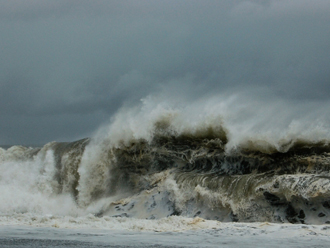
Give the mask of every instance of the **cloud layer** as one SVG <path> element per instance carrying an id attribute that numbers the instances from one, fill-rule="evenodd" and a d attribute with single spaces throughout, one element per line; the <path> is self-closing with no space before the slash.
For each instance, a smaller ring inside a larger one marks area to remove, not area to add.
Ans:
<path id="1" fill-rule="evenodd" d="M 251 98 L 264 95 L 296 102 L 312 102 L 314 106 L 327 104 L 330 98 L 330 3 L 326 0 L 284 0 L 226 1 L 210 0 L 154 1 L 148 0 L 108 1 L 104 0 L 90 1 L 85 0 L 75 1 L 8 0 L 1 1 L 0 18 L 0 59 L 0 144 L 25 144 L 42 143 L 53 140 L 70 140 L 89 135 L 102 123 L 107 120 L 124 104 L 136 104 L 140 99 L 152 94 L 174 94 L 191 102 L 197 99 L 225 92 L 250 92 Z"/>

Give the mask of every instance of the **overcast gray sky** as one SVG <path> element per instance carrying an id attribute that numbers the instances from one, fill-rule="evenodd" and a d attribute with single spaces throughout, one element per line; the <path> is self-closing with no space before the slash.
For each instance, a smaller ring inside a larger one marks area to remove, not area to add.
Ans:
<path id="1" fill-rule="evenodd" d="M 328 104 L 330 99 L 330 0 L 324 0 L 122 0 L 0 0 L 0 144 L 42 144 L 53 140 L 67 141 L 88 136 L 102 124 L 110 119 L 123 104 L 136 104 L 140 99 L 156 92 L 169 91 L 182 92 L 190 101 L 222 91 L 241 92 L 253 90 L 254 94 L 267 91 L 272 97 L 282 100 Z"/>

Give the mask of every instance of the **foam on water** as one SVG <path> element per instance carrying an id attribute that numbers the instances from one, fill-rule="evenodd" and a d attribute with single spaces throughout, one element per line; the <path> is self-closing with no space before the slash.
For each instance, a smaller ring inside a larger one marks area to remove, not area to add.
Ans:
<path id="1" fill-rule="evenodd" d="M 313 109 L 310 105 L 304 106 L 306 111 L 294 103 L 252 100 L 243 95 L 224 95 L 196 101 L 187 105 L 176 101 L 169 101 L 159 97 L 150 97 L 143 100 L 141 105 L 131 108 L 124 108 L 113 117 L 110 123 L 99 129 L 92 138 L 66 143 L 52 142 L 41 148 L 30 148 L 18 146 L 0 150 L 0 213 L 2 223 L 29 223 L 33 217 L 32 224 L 44 221 L 50 225 L 54 219 L 61 223 L 86 221 L 90 226 L 89 219 L 94 218 L 107 225 L 106 221 L 128 223 L 132 220 L 154 226 L 161 225 L 161 221 L 175 221 L 186 223 L 182 230 L 188 229 L 188 222 L 207 223 L 207 226 L 217 225 L 215 220 L 223 221 L 264 222 L 262 221 L 321 224 L 330 222 L 330 159 L 328 110 L 324 108 Z"/>

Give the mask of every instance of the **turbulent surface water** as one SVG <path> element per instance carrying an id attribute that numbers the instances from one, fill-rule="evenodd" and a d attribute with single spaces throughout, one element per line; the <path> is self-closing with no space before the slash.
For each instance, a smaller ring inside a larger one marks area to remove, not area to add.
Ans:
<path id="1" fill-rule="evenodd" d="M 158 219 L 171 216 L 195 217 L 229 222 L 233 221 L 248 222 L 284 222 L 314 224 L 330 223 L 330 148 L 326 141 L 312 142 L 298 139 L 282 145 L 280 149 L 265 149 L 266 145 L 256 145 L 251 142 L 239 149 L 226 150 L 228 139 L 226 130 L 221 127 L 215 128 L 208 127 L 195 132 L 177 133 L 170 130 L 167 124 L 163 122 L 154 124 L 153 134 L 150 139 L 136 138 L 114 144 L 107 138 L 100 141 L 88 139 L 65 143 L 53 142 L 39 148 L 16 146 L 6 149 L 0 149 L 1 172 L 0 177 L 0 211 L 2 219 L 25 214 L 55 215 L 76 217 L 91 214 L 97 218 L 106 216 L 115 217 L 131 217 L 143 219 Z"/>
<path id="2" fill-rule="evenodd" d="M 330 224 L 330 128 L 326 106 L 309 111 L 307 106 L 282 104 L 271 102 L 267 104 L 235 97 L 229 97 L 222 101 L 217 98 L 180 107 L 147 99 L 137 108 L 124 108 L 112 119 L 110 124 L 101 128 L 92 137 L 72 142 L 51 142 L 39 148 L 16 146 L 0 149 L 0 222 L 9 224 L 50 223 L 54 225 L 73 223 L 102 223 L 109 225 L 108 218 L 119 225 L 130 225 L 133 229 L 148 220 L 149 225 L 162 226 L 160 220 L 165 217 L 170 231 L 178 227 L 185 229 L 201 224 L 206 219 L 211 221 L 204 225 L 213 226 L 212 221 L 233 222 L 267 222 L 309 224 Z"/>

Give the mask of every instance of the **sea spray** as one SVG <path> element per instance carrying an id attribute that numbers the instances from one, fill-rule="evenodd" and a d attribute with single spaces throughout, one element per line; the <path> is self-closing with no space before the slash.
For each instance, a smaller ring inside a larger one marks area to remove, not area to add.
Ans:
<path id="1" fill-rule="evenodd" d="M 196 217 L 213 220 L 250 222 L 261 221 L 315 224 L 330 223 L 330 167 L 329 126 L 326 117 L 315 118 L 316 113 L 301 113 L 295 105 L 275 104 L 269 103 L 257 107 L 258 101 L 243 104 L 245 97 L 230 96 L 221 100 L 215 97 L 188 105 L 172 104 L 153 98 L 146 98 L 139 107 L 124 108 L 113 117 L 110 124 L 101 128 L 92 138 L 79 140 L 74 142 L 52 142 L 41 148 L 32 148 L 17 146 L 0 150 L 0 176 L 1 198 L 0 212 L 2 216 L 13 216 L 20 214 L 75 216 L 84 216 L 91 214 L 97 218 L 106 216 L 148 219 L 158 219 L 171 216 Z M 287 110 L 284 114 L 280 112 L 285 106 Z"/>

